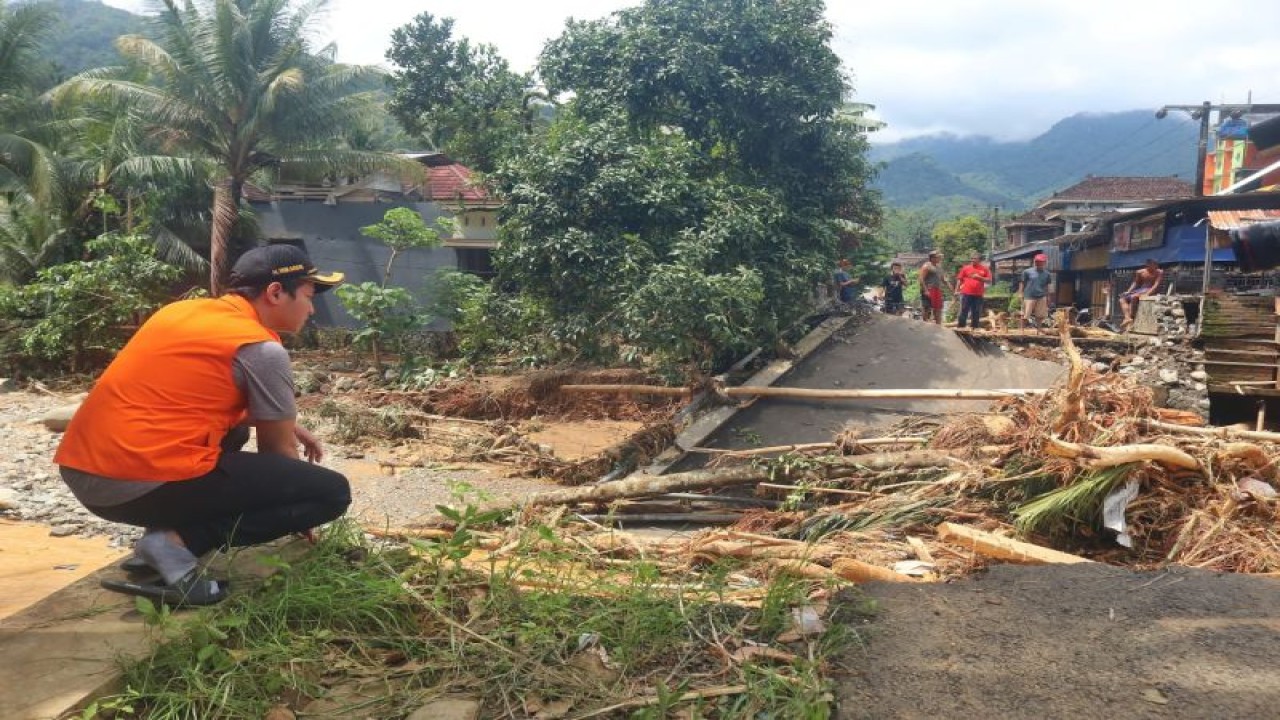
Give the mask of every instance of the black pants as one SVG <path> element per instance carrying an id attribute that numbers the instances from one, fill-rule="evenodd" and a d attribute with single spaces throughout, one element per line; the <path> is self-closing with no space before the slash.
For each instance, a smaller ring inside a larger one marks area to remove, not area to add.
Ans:
<path id="1" fill-rule="evenodd" d="M 198 557 L 217 548 L 260 544 L 297 532 L 305 531 L 340 517 L 351 503 L 350 487 L 345 476 L 330 469 L 278 455 L 224 449 L 215 468 L 206 475 L 191 480 L 168 482 L 139 498 L 119 505 L 87 508 L 106 520 L 142 527 L 172 529 L 178 533 L 189 550 Z"/>
<path id="2" fill-rule="evenodd" d="M 966 318 L 971 315 L 971 326 L 974 330 L 979 328 L 984 302 L 984 296 L 961 294 L 961 302 L 957 326 L 963 328 L 966 322 Z"/>

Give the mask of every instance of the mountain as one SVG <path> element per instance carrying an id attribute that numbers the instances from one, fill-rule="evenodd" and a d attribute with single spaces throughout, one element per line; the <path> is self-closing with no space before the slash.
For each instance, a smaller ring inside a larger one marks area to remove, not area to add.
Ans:
<path id="1" fill-rule="evenodd" d="M 64 78 L 87 69 L 120 64 L 123 60 L 114 47 L 115 39 L 122 35 L 145 33 L 148 21 L 141 16 L 119 9 L 107 6 L 96 0 L 39 0 L 42 4 L 51 5 L 58 19 L 43 44 L 42 53 L 53 65 L 56 77 Z"/>
<path id="2" fill-rule="evenodd" d="M 872 146 L 871 160 L 883 164 L 876 182 L 888 205 L 899 208 L 918 208 L 1000 206 L 1011 211 L 1023 210 L 1054 191 L 1072 185 L 1087 176 L 1177 176 L 1190 180 L 1195 173 L 1198 124 L 1190 119 L 1171 115 L 1159 121 L 1149 109 L 1114 113 L 1081 113 L 1060 121 L 1043 134 L 1028 141 L 1001 142 L 988 137 L 926 136 Z"/>

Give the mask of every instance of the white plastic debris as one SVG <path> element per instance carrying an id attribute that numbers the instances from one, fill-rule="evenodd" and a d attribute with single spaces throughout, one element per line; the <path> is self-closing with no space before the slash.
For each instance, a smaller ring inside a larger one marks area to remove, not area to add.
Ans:
<path id="1" fill-rule="evenodd" d="M 1125 513 L 1128 505 L 1136 498 L 1141 484 L 1136 480 L 1129 480 L 1124 486 L 1115 488 L 1105 499 L 1103 505 L 1103 518 L 1105 527 L 1117 533 L 1116 542 L 1127 549 L 1132 547 L 1132 537 L 1128 534 Z"/>

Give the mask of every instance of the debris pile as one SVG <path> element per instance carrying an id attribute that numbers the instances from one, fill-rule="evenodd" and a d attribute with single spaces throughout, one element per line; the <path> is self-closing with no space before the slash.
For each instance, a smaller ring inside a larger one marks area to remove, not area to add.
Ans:
<path id="1" fill-rule="evenodd" d="M 761 572 L 793 571 L 806 577 L 850 577 L 855 563 L 861 563 L 868 578 L 882 572 L 908 575 L 898 563 L 911 560 L 916 576 L 946 577 L 972 570 L 1018 536 L 1033 542 L 1024 557 L 1057 562 L 1069 557 L 1147 568 L 1173 563 L 1222 571 L 1280 573 L 1280 531 L 1275 530 L 1280 476 L 1274 461 L 1280 434 L 1200 427 L 1197 413 L 1156 407 L 1152 389 L 1129 374 L 1097 372 L 1080 354 L 1065 330 L 1060 337 L 1071 367 L 1066 382 L 1046 393 L 1005 399 L 992 413 L 957 417 L 939 428 L 902 427 L 890 437 L 864 443 L 847 433 L 832 442 L 720 454 L 710 468 L 665 476 L 635 478 L 555 491 L 530 498 L 524 511 L 551 506 L 571 507 L 580 515 L 626 522 L 630 511 L 642 511 L 647 522 L 664 511 L 678 515 L 691 496 L 737 520 L 728 531 L 704 531 L 681 550 L 692 561 L 719 553 L 761 562 Z M 958 538 L 963 532 L 982 536 L 983 542 L 964 541 L 965 553 L 930 538 Z"/>

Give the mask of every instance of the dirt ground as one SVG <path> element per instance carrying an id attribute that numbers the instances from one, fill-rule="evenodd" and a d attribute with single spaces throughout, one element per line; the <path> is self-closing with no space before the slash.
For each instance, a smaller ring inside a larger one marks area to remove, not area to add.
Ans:
<path id="1" fill-rule="evenodd" d="M 843 660 L 850 673 L 838 681 L 839 718 L 844 720 L 938 718 L 1276 718 L 1280 710 L 1280 579 L 1174 568 L 1164 572 L 1136 573 L 1096 563 L 1039 567 L 995 566 L 985 573 L 951 584 L 868 584 L 864 595 L 874 601 L 873 615 L 862 628 L 867 642 Z M 855 595 L 846 597 L 856 604 L 865 601 Z"/>
<path id="2" fill-rule="evenodd" d="M 122 550 L 110 548 L 105 538 L 50 537 L 48 527 L 36 524 L 0 520 L 0 589 L 0 619 L 7 617 L 63 587 L 70 584 L 125 555 Z"/>

